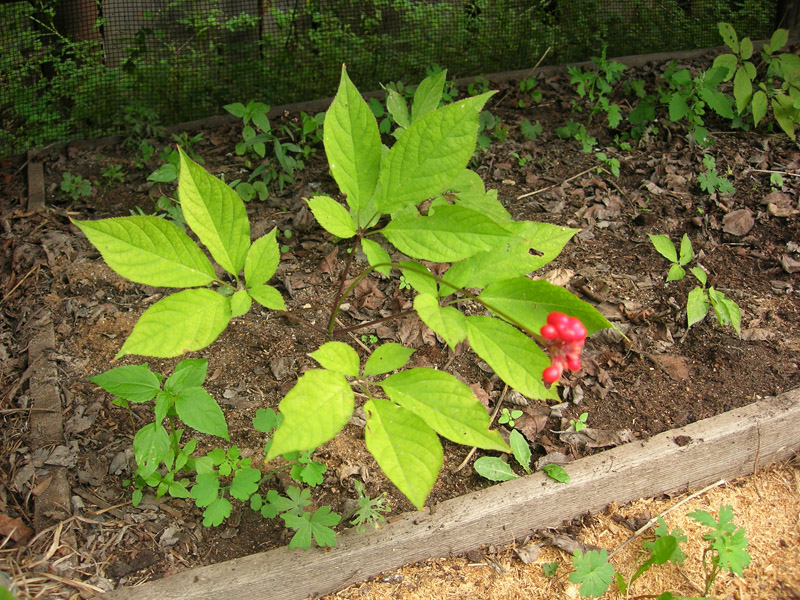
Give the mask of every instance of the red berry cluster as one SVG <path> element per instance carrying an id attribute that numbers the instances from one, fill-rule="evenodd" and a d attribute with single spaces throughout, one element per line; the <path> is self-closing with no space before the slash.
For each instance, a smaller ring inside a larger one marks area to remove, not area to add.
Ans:
<path id="1" fill-rule="evenodd" d="M 551 358 L 551 365 L 544 369 L 542 378 L 546 384 L 556 383 L 565 369 L 576 371 L 581 368 L 580 354 L 585 343 L 587 330 L 580 320 L 574 317 L 570 317 L 562 313 L 553 312 L 548 315 L 547 322 L 540 330 L 541 336 L 547 341 L 548 351 Z"/>

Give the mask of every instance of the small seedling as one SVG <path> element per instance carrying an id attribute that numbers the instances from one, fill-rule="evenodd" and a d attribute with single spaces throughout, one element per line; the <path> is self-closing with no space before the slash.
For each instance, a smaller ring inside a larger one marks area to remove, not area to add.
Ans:
<path id="1" fill-rule="evenodd" d="M 521 155 L 516 152 L 510 152 L 509 154 L 516 159 L 519 167 L 523 167 L 529 163 L 532 159 L 530 155 L 526 153 L 527 154 Z"/>
<path id="2" fill-rule="evenodd" d="M 374 344 L 378 343 L 379 340 L 377 336 L 373 334 L 364 334 L 360 338 L 364 344 Z"/>
<path id="3" fill-rule="evenodd" d="M 536 141 L 539 135 L 542 135 L 543 129 L 539 120 L 532 124 L 528 119 L 523 119 L 520 123 L 520 131 L 525 138 L 531 141 Z"/>
<path id="4" fill-rule="evenodd" d="M 122 183 L 124 179 L 125 175 L 120 165 L 110 164 L 101 172 L 102 177 L 110 183 Z"/>
<path id="5" fill-rule="evenodd" d="M 92 187 L 90 181 L 86 180 L 81 175 L 74 175 L 69 172 L 64 172 L 62 178 L 60 189 L 66 195 L 74 202 L 87 198 L 91 195 Z"/>
<path id="6" fill-rule="evenodd" d="M 559 563 L 556 561 L 552 561 L 554 562 L 550 562 L 542 564 L 542 567 L 544 575 L 549 578 L 553 577 L 556 573 L 559 567 Z"/>
<path id="7" fill-rule="evenodd" d="M 781 173 L 774 172 L 770 174 L 770 184 L 773 191 L 782 191 L 784 184 L 784 179 Z"/>
<path id="8" fill-rule="evenodd" d="M 609 563 L 606 550 L 576 551 L 572 559 L 574 571 L 569 575 L 569 581 L 580 585 L 579 592 L 581 597 L 598 597 L 603 595 L 614 580 L 620 593 L 628 597 L 633 583 L 654 565 L 662 565 L 670 562 L 679 566 L 687 557 L 679 546 L 689 540 L 679 527 L 670 533 L 663 519 L 659 519 L 654 541 L 643 542 L 643 548 L 650 554 L 627 579 L 621 573 L 616 573 Z M 733 509 L 729 505 L 721 507 L 718 520 L 703 510 L 691 512 L 688 516 L 711 530 L 701 538 L 708 543 L 703 551 L 702 559 L 705 576 L 702 598 L 708 598 L 716 578 L 720 572 L 725 571 L 743 577 L 743 569 L 750 564 L 751 558 L 747 550 L 748 543 L 744 528 L 737 528 L 733 521 Z M 689 600 L 682 596 L 665 591 L 656 597 L 660 600 Z"/>
<path id="9" fill-rule="evenodd" d="M 485 456 L 476 460 L 474 464 L 475 471 L 480 475 L 492 481 L 507 481 L 520 477 L 511 469 L 510 465 L 499 457 L 493 457 Z M 518 464 L 520 464 L 526 473 L 531 473 L 530 467 L 531 453 L 530 447 L 528 443 L 520 432 L 515 429 L 511 431 L 509 442 L 513 455 Z"/>
<path id="10" fill-rule="evenodd" d="M 613 157 L 609 157 L 603 152 L 598 152 L 594 155 L 599 161 L 603 163 L 609 168 L 611 172 L 615 177 L 619 177 L 620 173 L 620 164 L 619 159 Z"/>
<path id="11" fill-rule="evenodd" d="M 707 287 L 708 275 L 702 267 L 691 267 L 690 271 L 700 284 L 689 292 L 686 305 L 688 325 L 690 327 L 704 318 L 711 306 L 719 322 L 722 326 L 729 324 L 741 335 L 741 312 L 739 306 L 732 300 L 712 286 Z M 666 278 L 667 281 L 678 281 L 684 279 L 686 272 L 684 266 L 690 262 L 693 257 L 693 249 L 690 241 L 686 233 L 681 240 L 680 257 L 675 247 L 667 235 L 648 235 L 656 250 L 663 256 L 672 263 Z"/>
<path id="12" fill-rule="evenodd" d="M 536 88 L 538 83 L 535 76 L 531 76 L 524 79 L 519 82 L 519 89 L 525 97 L 519 100 L 518 105 L 519 108 L 525 108 L 529 106 L 529 101 L 531 103 L 538 104 L 542 98 L 542 92 Z"/>
<path id="13" fill-rule="evenodd" d="M 367 525 L 376 530 L 385 520 L 385 515 L 391 512 L 387 495 L 383 492 L 375 498 L 371 498 L 366 494 L 364 485 L 361 481 L 356 479 L 354 485 L 357 495 L 357 505 L 351 522 L 359 533 L 365 532 Z"/>
<path id="14" fill-rule="evenodd" d="M 406 275 L 401 275 L 399 279 L 398 286 L 400 290 L 411 290 L 412 288 L 411 284 L 405 276 Z"/>
<path id="15" fill-rule="evenodd" d="M 720 193 L 735 193 L 735 189 L 731 182 L 723 175 L 721 175 L 717 172 L 716 163 L 714 157 L 708 154 L 705 154 L 702 161 L 706 171 L 698 174 L 697 179 L 702 190 L 709 194 Z"/>
<path id="16" fill-rule="evenodd" d="M 503 424 L 508 424 L 512 429 L 515 425 L 515 420 L 520 418 L 523 414 L 522 410 L 514 409 L 510 411 L 507 408 L 503 408 L 501 415 L 498 419 L 498 423 Z"/>
<path id="17" fill-rule="evenodd" d="M 574 428 L 575 432 L 579 432 L 587 427 L 588 412 L 582 412 L 577 420 L 573 419 L 570 419 L 569 424 Z"/>

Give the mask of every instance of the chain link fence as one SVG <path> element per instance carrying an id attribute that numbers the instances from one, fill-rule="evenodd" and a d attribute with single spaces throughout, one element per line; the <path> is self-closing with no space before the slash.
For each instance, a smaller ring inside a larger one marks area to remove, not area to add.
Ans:
<path id="1" fill-rule="evenodd" d="M 585 60 L 607 47 L 608 57 L 720 45 L 716 24 L 721 21 L 731 22 L 741 37 L 767 38 L 781 19 L 797 9 L 798 1 L 764 0 L 37 0 L 0 3 L 0 157 L 76 137 L 86 138 L 220 114 L 225 103 L 257 100 L 274 105 L 334 95 L 342 62 L 360 90 L 378 89 L 380 82 L 419 80 L 434 64 L 448 69 L 450 76 L 457 77 L 532 67 L 550 47 L 545 65 Z"/>

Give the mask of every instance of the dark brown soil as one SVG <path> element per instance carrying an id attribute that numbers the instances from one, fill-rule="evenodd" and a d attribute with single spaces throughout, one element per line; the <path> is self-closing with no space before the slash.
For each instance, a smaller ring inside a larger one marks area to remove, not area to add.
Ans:
<path id="1" fill-rule="evenodd" d="M 480 156 L 476 169 L 516 218 L 551 222 L 582 229 L 557 260 L 539 274 L 595 304 L 628 338 L 606 331 L 588 341 L 582 371 L 566 379 L 563 409 L 528 407 L 521 423 L 539 455 L 558 451 L 573 459 L 603 446 L 685 425 L 800 385 L 800 305 L 798 209 L 800 149 L 782 134 L 723 130 L 709 150 L 692 143 L 683 127 L 663 121 L 631 151 L 618 150 L 609 131 L 592 123 L 589 128 L 603 151 L 621 161 L 621 175 L 616 179 L 575 141 L 558 139 L 554 131 L 569 118 L 585 121 L 587 112 L 569 115 L 574 93 L 565 74 L 540 80 L 543 102 L 526 109 L 517 108 L 519 93 L 513 84 L 501 84 L 497 102 L 487 107 L 509 127 L 509 138 Z M 106 588 L 163 576 L 189 566 L 224 560 L 286 544 L 290 540 L 280 520 L 265 520 L 243 505 L 219 528 L 204 528 L 192 501 L 149 496 L 134 510 L 122 481 L 132 475 L 132 419 L 86 378 L 105 371 L 141 312 L 166 292 L 129 283 L 112 272 L 69 220 L 128 215 L 135 207 L 152 213 L 147 176 L 159 163 L 138 170 L 135 155 L 116 145 L 87 150 L 76 146 L 43 154 L 49 209 L 26 214 L 24 169 L 12 161 L 0 163 L 3 213 L 0 345 L 3 432 L 0 513 L 31 525 L 35 489 L 45 475 L 42 457 L 30 451 L 27 429 L 26 349 L 32 327 L 51 320 L 56 332 L 57 360 L 75 509 L 92 523 L 72 523 L 80 565 L 49 556 L 44 563 L 53 571 Z M 260 465 L 265 438 L 250 425 L 258 407 L 275 407 L 303 371 L 316 363 L 307 356 L 325 340 L 314 331 L 265 310 L 256 309 L 234 321 L 214 345 L 195 356 L 209 358 L 208 391 L 224 406 L 232 441 Z M 290 309 L 311 322 L 323 320 L 334 298 L 346 251 L 316 226 L 302 198 L 337 191 L 320 151 L 285 189 L 247 206 L 255 238 L 276 227 L 292 231 L 276 279 Z M 454 354 L 413 316 L 339 336 L 364 354 L 371 345 L 362 333 L 416 347 L 412 364 L 448 369 L 470 385 L 492 410 L 500 399 L 510 409 L 525 399 L 504 390 L 502 382 L 465 347 Z M 364 447 L 362 425 L 355 419 L 338 437 L 318 450 L 316 457 L 328 466 L 324 484 L 312 491 L 313 502 L 344 513 L 355 497 L 353 478 L 363 479 L 371 497 L 386 491 L 396 513 L 413 509 L 386 479 Z M 687 232 L 712 284 L 738 303 L 743 313 L 741 338 L 710 315 L 687 332 L 685 302 L 694 280 L 665 283 L 668 264 L 653 248 L 646 234 L 662 233 L 676 241 Z M 368 278 L 357 290 L 341 323 L 347 327 L 409 309 L 413 295 L 395 280 Z M 232 152 L 240 127 L 232 124 L 208 130 L 194 148 L 211 172 L 229 181 L 241 176 L 244 161 Z M 435 503 L 489 485 L 469 467 L 456 471 L 470 449 L 445 442 L 445 466 L 428 502 Z M 697 183 L 704 153 L 711 153 L 737 190 L 733 195 L 707 195 Z M 58 190 L 64 172 L 81 175 L 94 183 L 90 200 L 71 203 Z M 601 439 L 573 441 L 558 435 L 583 411 Z M 534 142 L 524 140 L 518 126 L 523 118 L 541 122 L 543 134 Z M 110 163 L 123 166 L 124 184 L 108 184 L 100 174 Z M 664 64 L 631 70 L 631 76 L 651 81 Z M 149 360 L 152 369 L 168 375 L 178 360 Z M 772 193 L 768 170 L 784 173 L 783 191 Z M 750 211 L 752 228 L 735 228 L 736 211 Z M 132 411 L 137 428 L 152 418 L 146 405 Z M 281 492 L 289 481 L 281 475 L 268 484 Z M 126 357 L 119 364 L 135 364 L 147 359 Z M 522 166 L 512 152 L 532 159 Z"/>

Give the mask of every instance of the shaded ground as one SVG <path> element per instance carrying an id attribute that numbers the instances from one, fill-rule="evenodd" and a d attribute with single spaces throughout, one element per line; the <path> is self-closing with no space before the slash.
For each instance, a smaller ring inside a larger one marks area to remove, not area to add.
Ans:
<path id="1" fill-rule="evenodd" d="M 620 151 L 606 129 L 589 124 L 599 148 L 622 163 L 616 179 L 575 141 L 558 139 L 554 131 L 567 120 L 575 93 L 564 75 L 541 80 L 542 102 L 520 110 L 518 88 L 504 86 L 489 110 L 509 127 L 509 137 L 480 156 L 475 168 L 516 217 L 583 228 L 579 235 L 541 275 L 592 302 L 628 336 L 600 333 L 587 344 L 583 370 L 565 381 L 564 406 L 524 406 L 526 399 L 505 390 L 497 377 L 464 347 L 453 353 L 414 317 L 390 321 L 339 338 L 359 345 L 362 355 L 374 347 L 368 335 L 418 348 L 412 364 L 450 370 L 470 385 L 489 408 L 521 406 L 526 414 L 518 422 L 538 456 L 557 451 L 572 459 L 627 439 L 642 438 L 799 386 L 800 314 L 798 211 L 800 150 L 783 135 L 725 130 L 709 150 L 692 143 L 682 126 L 663 122 L 631 151 Z M 288 543 L 281 521 L 268 521 L 242 506 L 219 528 L 205 529 L 192 502 L 148 496 L 135 510 L 122 480 L 130 476 L 132 427 L 148 423 L 147 407 L 136 407 L 132 419 L 86 379 L 106 370 L 142 310 L 163 296 L 166 291 L 132 284 L 115 275 L 67 219 L 124 216 L 137 207 L 152 212 L 147 174 L 159 165 L 154 159 L 140 170 L 133 155 L 117 145 L 91 150 L 72 148 L 43 155 L 49 210 L 30 214 L 21 208 L 26 192 L 20 164 L 3 163 L 2 299 L 0 303 L 0 346 L 3 432 L 0 513 L 31 526 L 34 499 L 53 464 L 67 467 L 76 515 L 61 528 L 73 537 L 48 556 L 53 531 L 41 536 L 26 553 L 14 555 L 23 568 L 106 589 L 166 575 L 186 567 L 228 559 Z M 209 359 L 208 390 L 225 408 L 232 442 L 259 461 L 265 438 L 250 423 L 259 407 L 275 407 L 302 371 L 315 364 L 307 355 L 324 341 L 315 333 L 273 313 L 255 310 L 235 321 L 214 345 L 198 355 Z M 337 194 L 320 151 L 283 191 L 247 205 L 254 238 L 274 228 L 292 232 L 276 278 L 290 308 L 310 321 L 321 319 L 335 292 L 346 251 L 315 225 L 302 199 L 318 193 Z M 362 479 L 371 497 L 385 491 L 395 512 L 413 508 L 392 488 L 363 446 L 363 422 L 355 418 L 339 437 L 319 449 L 315 457 L 328 465 L 324 484 L 312 492 L 313 502 L 344 513 L 355 497 L 353 478 Z M 646 234 L 662 233 L 676 241 L 687 232 L 712 284 L 737 302 L 743 311 L 742 338 L 709 317 L 686 332 L 685 301 L 694 281 L 664 282 L 669 263 L 654 251 Z M 31 399 L 26 349 L 33 329 L 51 323 L 55 333 L 59 388 L 64 408 L 66 446 L 33 451 L 26 430 Z M 341 324 L 351 326 L 410 308 L 413 295 L 395 280 L 368 278 L 356 290 Z M 194 148 L 211 172 L 229 181 L 243 176 L 243 160 L 232 152 L 241 127 L 228 125 L 207 130 Z M 445 466 L 429 500 L 437 502 L 489 485 L 469 467 L 457 470 L 470 450 L 445 442 Z M 710 153 L 737 190 L 733 194 L 707 195 L 697 185 L 704 153 Z M 95 181 L 91 198 L 72 203 L 57 191 L 65 171 Z M 524 140 L 518 125 L 523 118 L 541 122 L 543 132 L 535 142 Z M 584 411 L 593 436 L 560 435 Z M 125 181 L 109 185 L 100 173 L 110 164 L 122 165 Z M 178 360 L 149 360 L 152 369 L 169 374 Z M 630 74 L 648 81 L 665 65 L 650 65 Z M 784 173 L 782 190 L 771 190 L 769 171 Z M 267 483 L 281 492 L 290 482 L 281 475 Z M 75 590 L 64 586 L 56 594 L 65 596 Z M 128 356 L 121 364 L 142 362 Z"/>

